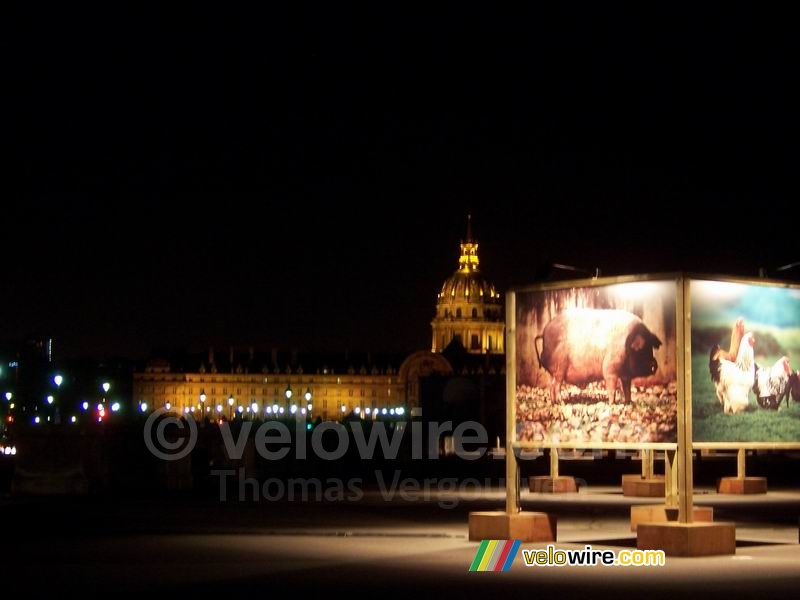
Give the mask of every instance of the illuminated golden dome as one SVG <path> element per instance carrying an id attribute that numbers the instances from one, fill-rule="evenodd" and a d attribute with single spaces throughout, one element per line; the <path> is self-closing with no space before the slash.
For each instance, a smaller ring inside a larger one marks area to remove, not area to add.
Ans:
<path id="1" fill-rule="evenodd" d="M 472 352 L 503 352 L 503 305 L 500 294 L 493 285 L 479 273 L 479 244 L 472 239 L 471 224 L 471 217 L 468 217 L 467 239 L 460 244 L 461 252 L 459 259 L 458 268 L 452 276 L 445 280 L 437 297 L 436 315 L 432 323 L 433 333 L 433 352 L 440 351 L 454 338 L 458 338 Z"/>

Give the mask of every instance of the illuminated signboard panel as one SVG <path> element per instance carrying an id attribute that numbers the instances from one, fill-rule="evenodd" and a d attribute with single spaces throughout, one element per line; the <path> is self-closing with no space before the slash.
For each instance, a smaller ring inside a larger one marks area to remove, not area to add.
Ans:
<path id="1" fill-rule="evenodd" d="M 590 280 L 533 287 L 513 292 L 513 314 L 509 329 L 513 332 L 510 372 L 513 378 L 516 442 L 525 446 L 590 447 L 666 447 L 677 443 L 677 410 L 676 313 L 677 279 L 620 278 L 615 280 Z"/>
<path id="2" fill-rule="evenodd" d="M 699 280 L 692 280 L 690 284 L 691 310 L 691 383 L 693 440 L 696 444 L 721 443 L 731 446 L 766 444 L 800 444 L 800 386 L 796 372 L 800 366 L 800 288 L 775 283 Z"/>

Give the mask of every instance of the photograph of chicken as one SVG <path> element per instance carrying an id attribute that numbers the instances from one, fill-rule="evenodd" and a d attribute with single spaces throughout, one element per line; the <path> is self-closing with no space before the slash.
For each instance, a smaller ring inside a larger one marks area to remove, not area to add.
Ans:
<path id="1" fill-rule="evenodd" d="M 800 290 L 781 286 L 712 281 L 691 281 L 692 310 L 692 388 L 693 438 L 695 442 L 800 442 L 800 379 L 791 364 L 800 364 Z"/>
<path id="2" fill-rule="evenodd" d="M 592 445 L 597 444 L 629 444 L 640 447 L 649 443 L 672 443 L 676 441 L 677 419 L 676 340 L 675 313 L 676 281 L 642 281 L 598 286 L 516 292 L 516 362 L 517 440 L 527 442 Z"/>

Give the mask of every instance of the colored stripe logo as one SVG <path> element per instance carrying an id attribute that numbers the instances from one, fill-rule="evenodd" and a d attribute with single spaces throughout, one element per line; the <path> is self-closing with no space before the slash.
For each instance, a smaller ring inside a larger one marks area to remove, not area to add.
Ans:
<path id="1" fill-rule="evenodd" d="M 509 571 L 521 544 L 521 540 L 483 540 L 480 545 L 471 565 L 468 571 Z"/>

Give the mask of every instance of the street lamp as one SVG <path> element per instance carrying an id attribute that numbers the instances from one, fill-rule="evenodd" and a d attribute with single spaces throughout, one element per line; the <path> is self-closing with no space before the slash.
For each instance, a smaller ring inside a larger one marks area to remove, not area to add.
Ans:
<path id="1" fill-rule="evenodd" d="M 56 374 L 53 379 L 53 381 L 56 386 L 56 387 L 60 387 L 63 382 L 63 376 L 59 374 Z"/>
<path id="2" fill-rule="evenodd" d="M 312 406 L 311 402 L 312 398 L 312 393 L 308 387 L 304 395 L 307 405 L 307 409 L 309 412 L 312 410 Z"/>
<path id="3" fill-rule="evenodd" d="M 229 413 L 229 417 L 232 421 L 233 417 L 233 408 L 235 401 L 235 400 L 232 394 L 231 394 L 228 399 Z"/>
<path id="4" fill-rule="evenodd" d="M 109 382 L 108 383 L 107 381 L 102 383 L 102 388 L 105 393 L 109 393 L 107 392 L 109 391 L 111 386 Z"/>

